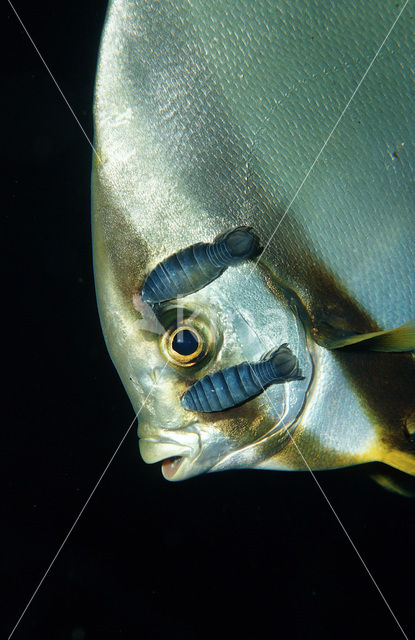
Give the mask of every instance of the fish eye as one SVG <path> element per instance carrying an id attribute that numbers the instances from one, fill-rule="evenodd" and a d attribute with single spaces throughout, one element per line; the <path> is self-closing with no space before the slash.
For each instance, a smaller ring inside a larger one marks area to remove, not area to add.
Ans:
<path id="1" fill-rule="evenodd" d="M 184 322 L 177 325 L 173 324 L 162 337 L 161 343 L 162 351 L 169 362 L 174 365 L 181 367 L 191 367 L 199 363 L 208 353 L 210 346 L 207 336 L 202 334 L 196 327 Z"/>
<path id="2" fill-rule="evenodd" d="M 201 337 L 195 329 L 185 326 L 179 326 L 169 335 L 168 347 L 172 354 L 181 364 L 186 365 L 193 362 L 200 354 L 203 348 L 203 341 Z"/>
<path id="3" fill-rule="evenodd" d="M 188 309 L 170 307 L 163 319 L 163 324 L 166 330 L 160 339 L 160 349 L 163 355 L 171 365 L 178 369 L 204 366 L 212 357 L 219 343 L 211 324 L 207 320 L 205 316 L 200 314 L 194 317 Z"/>

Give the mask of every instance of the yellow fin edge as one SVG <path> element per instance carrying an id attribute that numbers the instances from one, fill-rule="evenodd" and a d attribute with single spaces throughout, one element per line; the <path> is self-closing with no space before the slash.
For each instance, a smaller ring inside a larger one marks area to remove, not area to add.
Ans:
<path id="1" fill-rule="evenodd" d="M 372 473 L 369 474 L 372 480 L 387 490 L 398 495 L 409 498 L 415 497 L 415 485 L 411 486 L 407 481 L 412 479 L 407 476 L 402 478 L 394 474 L 399 473 L 394 469 L 395 473 L 385 470 Z"/>
<path id="2" fill-rule="evenodd" d="M 370 351 L 393 352 L 406 352 L 415 351 L 415 318 L 407 323 L 399 327 L 392 330 L 386 330 L 351 336 L 347 338 L 330 342 L 329 349 L 337 349 L 365 342 L 365 347 Z"/>

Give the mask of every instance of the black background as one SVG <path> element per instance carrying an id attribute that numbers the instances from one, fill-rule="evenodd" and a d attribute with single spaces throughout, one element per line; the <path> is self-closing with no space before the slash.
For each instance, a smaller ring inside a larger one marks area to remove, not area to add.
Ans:
<path id="1" fill-rule="evenodd" d="M 313 638 L 373 637 L 389 639 L 403 636 L 310 474 L 244 471 L 210 475 L 175 484 L 164 481 L 158 465 L 146 466 L 139 456 L 134 425 L 16 630 L 14 638 L 70 639 L 121 638 L 272 637 Z M 7 108 L 2 118 L 1 170 L 5 186 L 2 207 L 4 265 L 2 271 L 3 344 L 2 461 L 4 497 L 2 503 L 2 573 L 6 580 L 2 592 L 1 636 L 7 638 L 135 415 L 106 351 L 97 316 L 91 262 L 90 219 L 91 148 L 6 1 L 2 6 L 3 53 L 2 104 Z M 318 474 L 319 481 L 408 636 L 414 637 L 413 545 L 415 529 L 414 501 L 387 493 L 369 480 L 361 468 Z M 106 3 L 102 0 L 38 3 L 17 1 L 14 5 L 91 140 L 92 132 L 91 110 L 96 59 Z"/>

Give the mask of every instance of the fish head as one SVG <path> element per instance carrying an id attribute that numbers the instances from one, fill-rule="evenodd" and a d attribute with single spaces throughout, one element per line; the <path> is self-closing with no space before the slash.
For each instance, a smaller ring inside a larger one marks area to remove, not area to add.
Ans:
<path id="1" fill-rule="evenodd" d="M 156 252 L 147 250 L 144 239 L 132 222 L 114 226 L 101 224 L 102 217 L 98 216 L 95 223 L 95 247 L 94 251 L 97 292 L 102 325 L 110 353 L 127 391 L 138 418 L 139 447 L 143 460 L 148 463 L 163 461 L 162 470 L 164 477 L 170 480 L 180 480 L 206 472 L 226 469 L 254 467 L 284 446 L 304 407 L 306 394 L 312 378 L 313 365 L 301 309 L 294 292 L 281 286 L 276 294 L 269 281 L 269 271 L 265 265 L 258 267 L 252 262 L 229 268 L 218 278 L 200 290 L 183 298 L 152 306 L 148 305 L 141 297 L 141 289 L 147 275 L 174 245 L 165 246 Z M 299 361 L 304 379 L 271 386 L 264 393 L 240 406 L 219 412 L 207 413 L 188 411 L 181 404 L 181 397 L 193 383 L 208 373 L 247 361 L 257 361 L 264 353 L 286 342 Z M 191 338 L 186 354 L 181 354 L 176 342 L 186 335 Z M 101 202 L 95 199 L 96 210 L 100 210 Z M 111 223 L 111 217 L 106 206 L 106 219 Z M 225 229 L 216 228 L 214 236 Z"/>

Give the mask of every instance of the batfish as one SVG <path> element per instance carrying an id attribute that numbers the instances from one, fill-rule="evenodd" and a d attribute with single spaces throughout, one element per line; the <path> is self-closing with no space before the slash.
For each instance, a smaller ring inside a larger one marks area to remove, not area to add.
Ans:
<path id="1" fill-rule="evenodd" d="M 410 11 L 391 1 L 334 3 L 323 0 L 237 0 L 233 2 L 192 0 L 113 0 L 109 5 L 99 56 L 94 103 L 95 147 L 92 182 L 94 266 L 99 313 L 108 350 L 138 415 L 139 452 L 146 463 L 162 462 L 162 475 L 174 482 L 206 472 L 242 468 L 285 470 L 323 470 L 378 461 L 377 480 L 399 492 L 404 474 L 415 475 L 415 311 L 415 132 L 413 57 L 415 38 Z"/>

